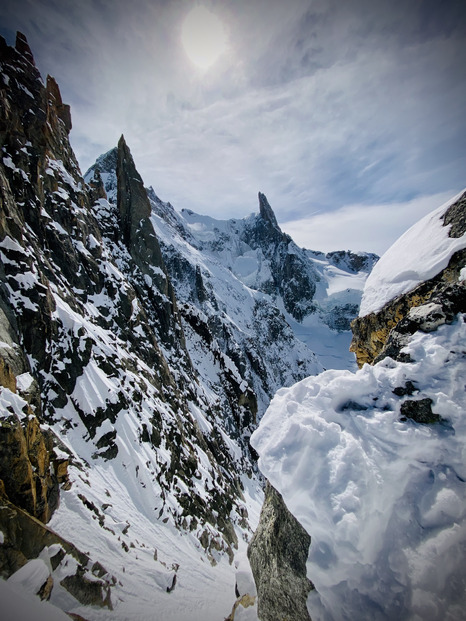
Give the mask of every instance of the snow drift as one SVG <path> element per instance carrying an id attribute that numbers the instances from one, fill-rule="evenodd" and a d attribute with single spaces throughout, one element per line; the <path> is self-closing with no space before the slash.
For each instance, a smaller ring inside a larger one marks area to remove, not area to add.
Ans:
<path id="1" fill-rule="evenodd" d="M 312 537 L 307 573 L 317 589 L 308 597 L 308 607 L 313 621 L 368 620 L 463 620 L 466 601 L 466 459 L 466 325 L 462 311 L 442 326 L 430 325 L 404 337 L 399 359 L 386 357 L 372 367 L 366 364 L 357 372 L 330 370 L 278 391 L 250 442 L 260 455 L 259 468 L 283 497 L 288 507 Z M 447 226 L 440 231 L 439 219 L 457 197 L 410 229 L 380 260 L 368 280 L 363 298 L 362 314 L 372 312 L 397 295 L 409 290 L 413 284 L 439 270 L 457 248 L 464 248 L 464 235 L 449 239 Z M 427 315 L 433 305 L 427 303 L 410 312 Z M 464 288 L 464 267 L 455 286 Z M 407 278 L 407 270 L 418 275 Z"/>

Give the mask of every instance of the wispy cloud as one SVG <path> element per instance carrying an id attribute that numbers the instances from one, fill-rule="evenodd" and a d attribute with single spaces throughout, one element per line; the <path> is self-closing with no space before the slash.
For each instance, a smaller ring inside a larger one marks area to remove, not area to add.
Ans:
<path id="1" fill-rule="evenodd" d="M 297 244 L 308 249 L 325 252 L 349 249 L 355 251 L 365 251 L 374 252 L 380 256 L 411 226 L 421 218 L 444 203 L 456 194 L 451 191 L 418 197 L 409 201 L 396 203 L 364 205 L 358 204 L 346 205 L 334 211 L 314 214 L 307 218 L 285 222 L 281 225 L 282 229 L 290 235 Z"/>
<path id="2" fill-rule="evenodd" d="M 257 190 L 265 191 L 280 222 L 305 221 L 313 211 L 331 212 L 345 205 L 357 205 L 371 213 L 372 206 L 407 202 L 416 197 L 459 191 L 464 184 L 466 134 L 464 69 L 466 12 L 464 0 L 429 2 L 342 0 L 255 0 L 246 4 L 232 0 L 209 0 L 209 5 L 225 22 L 229 36 L 229 49 L 211 70 L 201 75 L 189 62 L 180 43 L 181 24 L 191 4 L 185 0 L 95 0 L 3 0 L 0 10 L 1 29 L 25 31 L 41 70 L 58 78 L 64 100 L 72 106 L 73 130 L 70 138 L 84 170 L 124 133 L 145 183 L 152 184 L 161 197 L 176 205 L 218 217 L 241 217 L 257 209 Z"/>

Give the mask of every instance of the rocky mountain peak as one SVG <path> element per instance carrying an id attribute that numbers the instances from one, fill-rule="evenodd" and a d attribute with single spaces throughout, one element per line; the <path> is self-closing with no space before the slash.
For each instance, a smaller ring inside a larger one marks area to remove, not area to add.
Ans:
<path id="1" fill-rule="evenodd" d="M 28 43 L 26 36 L 22 33 L 18 31 L 16 35 L 15 49 L 35 67 L 35 61 L 31 50 Z"/>
<path id="2" fill-rule="evenodd" d="M 58 85 L 55 79 L 49 75 L 47 77 L 47 92 L 48 98 L 52 101 L 57 113 L 58 118 L 63 122 L 68 135 L 72 128 L 70 107 L 68 104 L 64 104 L 62 101 L 60 90 Z"/>
<path id="3" fill-rule="evenodd" d="M 279 229 L 278 223 L 276 219 L 275 215 L 264 193 L 259 192 L 258 194 L 260 213 L 261 218 L 270 224 L 277 229 Z"/>
<path id="4" fill-rule="evenodd" d="M 105 153 L 99 156 L 93 166 L 91 166 L 85 176 L 86 178 L 95 168 L 99 169 L 100 173 L 115 173 L 117 168 L 118 154 L 118 147 L 114 147 Z"/>
<path id="5" fill-rule="evenodd" d="M 121 222 L 123 237 L 126 244 L 129 248 L 136 242 L 142 221 L 146 220 L 150 216 L 151 210 L 150 204 L 143 183 L 142 179 L 136 169 L 132 155 L 122 134 L 118 143 L 117 160 L 117 176 L 118 198 L 117 197 L 118 210 Z"/>

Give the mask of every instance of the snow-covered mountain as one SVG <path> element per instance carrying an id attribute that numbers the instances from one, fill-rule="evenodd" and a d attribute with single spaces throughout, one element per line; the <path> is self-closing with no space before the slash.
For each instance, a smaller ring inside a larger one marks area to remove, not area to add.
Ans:
<path id="1" fill-rule="evenodd" d="M 281 231 L 266 197 L 259 192 L 259 212 L 243 219 L 220 220 L 196 214 L 189 210 L 175 211 L 171 204 L 160 200 L 152 188 L 148 188 L 152 209 L 152 222 L 185 322 L 185 329 L 202 324 L 219 341 L 219 345 L 250 378 L 259 402 L 260 415 L 277 389 L 307 375 L 314 374 L 323 367 L 354 368 L 354 356 L 348 351 L 351 338 L 350 321 L 357 315 L 364 283 L 378 257 L 372 254 L 341 251 L 324 254 L 299 248 L 288 235 Z M 99 158 L 96 163 L 84 176 L 88 183 L 95 183 L 94 176 L 98 170 L 110 202 L 116 204 L 116 150 L 114 149 Z M 192 349 L 189 354 L 199 360 L 199 353 Z"/>
<path id="2" fill-rule="evenodd" d="M 192 618 L 193 609 L 206 619 L 227 615 L 235 598 L 235 556 L 241 555 L 253 530 L 262 495 L 245 448 L 229 434 L 217 398 L 201 380 L 188 353 L 180 312 L 151 222 L 151 206 L 124 140 L 119 144 L 117 204 L 109 203 L 97 187 L 87 188 L 68 142 L 69 111 L 62 103 L 57 85 L 50 77 L 44 86 L 24 37 L 18 36 L 16 49 L 2 44 L 1 227 L 1 435 L 1 491 L 5 498 L 1 515 L 1 573 L 6 577 L 22 569 L 30 579 L 38 570 L 25 561 L 39 559 L 39 576 L 54 574 L 50 602 L 90 620 L 106 614 L 87 605 L 114 608 L 113 618 L 153 618 L 154 601 L 166 619 Z M 238 415 L 237 438 L 255 413 L 254 396 L 247 384 L 239 380 L 231 363 L 232 407 Z M 11 514 L 26 508 L 20 535 Z M 28 514 L 47 523 L 57 535 L 41 530 Z"/>
<path id="3" fill-rule="evenodd" d="M 53 77 L 43 83 L 24 35 L 18 34 L 14 49 L 0 39 L 0 259 L 0 575 L 10 580 L 1 588 L 40 594 L 54 606 L 87 619 L 153 619 L 155 607 L 159 619 L 217 619 L 230 614 L 236 594 L 252 594 L 245 551 L 257 524 L 263 493 L 248 440 L 275 392 L 329 366 L 352 367 L 355 358 L 347 352 L 350 320 L 357 315 L 363 284 L 377 257 L 341 251 L 325 255 L 300 249 L 281 231 L 265 195 L 259 194 L 259 213 L 241 220 L 220 221 L 175 209 L 145 188 L 124 138 L 83 177 L 68 141 L 72 118 Z"/>
<path id="4" fill-rule="evenodd" d="M 307 575 L 315 587 L 306 599 L 312 621 L 338 621 L 347 619 L 457 621 L 463 620 L 466 603 L 466 470 L 465 465 L 466 413 L 466 192 L 461 193 L 414 225 L 382 256 L 366 282 L 360 316 L 353 324 L 355 339 L 353 346 L 362 367 L 357 372 L 330 370 L 277 392 L 251 441 L 260 456 L 259 467 L 273 487 L 281 493 L 289 510 L 312 538 L 307 564 Z M 262 566 L 255 564 L 259 595 L 259 617 L 264 621 L 275 618 L 267 612 L 267 600 L 288 587 L 274 585 L 273 590 Z M 292 599 L 288 598 L 287 619 L 303 620 Z M 254 544 L 253 556 L 260 555 L 260 547 L 271 548 L 265 536 Z M 305 601 L 310 587 L 300 592 Z M 294 580 L 303 583 L 302 574 Z"/>

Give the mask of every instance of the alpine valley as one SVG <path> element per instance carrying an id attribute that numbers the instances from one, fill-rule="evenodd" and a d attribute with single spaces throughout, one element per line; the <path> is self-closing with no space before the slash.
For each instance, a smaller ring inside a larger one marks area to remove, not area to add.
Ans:
<path id="1" fill-rule="evenodd" d="M 256 590 L 245 551 L 258 524 L 265 486 L 249 440 L 275 393 L 325 369 L 356 369 L 355 357 L 349 352 L 351 320 L 357 316 L 365 280 L 378 258 L 373 254 L 342 251 L 325 254 L 300 248 L 280 228 L 265 195 L 259 193 L 258 212 L 244 219 L 218 220 L 175 208 L 144 186 L 124 137 L 83 176 L 70 146 L 71 114 L 53 77 L 43 81 L 25 37 L 18 32 L 15 48 L 0 39 L 0 559 L 2 614 L 15 619 L 176 620 L 256 619 Z"/>

